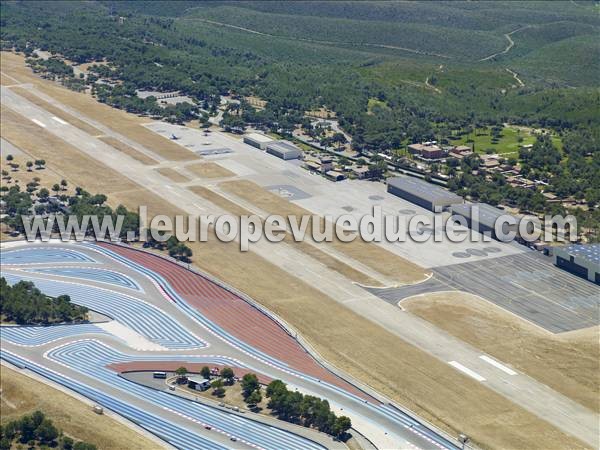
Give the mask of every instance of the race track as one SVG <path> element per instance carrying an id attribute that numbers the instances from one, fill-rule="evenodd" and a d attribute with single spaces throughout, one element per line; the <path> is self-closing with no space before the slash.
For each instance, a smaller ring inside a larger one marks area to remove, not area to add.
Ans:
<path id="1" fill-rule="evenodd" d="M 334 410 L 350 417 L 355 428 L 378 447 L 420 449 L 457 448 L 454 444 L 374 392 L 367 392 L 344 377 L 330 371 L 318 361 L 285 329 L 269 315 L 223 284 L 164 258 L 124 246 L 86 243 L 24 243 L 2 248 L 2 275 L 11 284 L 24 280 L 33 282 L 43 292 L 51 296 L 68 294 L 74 302 L 109 318 L 108 322 L 49 326 L 2 326 L 2 360 L 35 373 L 76 392 L 129 420 L 174 447 L 188 450 L 223 448 L 298 449 L 347 448 L 344 444 L 314 430 L 286 425 L 274 426 L 252 418 L 252 414 L 238 415 L 213 405 L 175 395 L 165 387 L 161 390 L 135 383 L 122 376 L 118 368 L 142 366 L 147 370 L 156 370 L 165 364 L 184 363 L 190 366 L 235 367 L 236 373 L 256 373 L 262 380 L 281 379 L 291 388 L 327 399 Z"/>

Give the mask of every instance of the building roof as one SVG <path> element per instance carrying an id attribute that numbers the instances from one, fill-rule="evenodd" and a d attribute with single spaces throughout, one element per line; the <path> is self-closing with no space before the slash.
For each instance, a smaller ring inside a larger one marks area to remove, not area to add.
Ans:
<path id="1" fill-rule="evenodd" d="M 193 375 L 187 377 L 188 381 L 198 384 L 210 383 L 210 380 L 208 380 L 200 376 L 193 376 Z"/>
<path id="2" fill-rule="evenodd" d="M 447 204 L 458 203 L 463 203 L 463 198 L 455 194 L 440 187 L 420 179 L 406 176 L 400 176 L 387 179 L 387 184 L 392 187 L 402 190 L 410 194 L 421 198 L 432 203 L 443 203 Z"/>
<path id="3" fill-rule="evenodd" d="M 470 146 L 460 145 L 455 147 L 454 147 L 453 151 L 459 152 L 459 153 L 463 152 L 472 151 L 472 149 Z"/>
<path id="4" fill-rule="evenodd" d="M 478 221 L 482 225 L 493 228 L 498 218 L 509 214 L 502 210 L 486 203 L 464 203 L 464 204 L 451 205 L 451 213 L 460 215 L 468 219 L 471 219 L 474 212 L 477 211 Z M 517 221 L 518 224 L 518 218 L 515 217 Z"/>
<path id="5" fill-rule="evenodd" d="M 280 152 L 280 153 L 285 154 L 292 152 L 301 154 L 301 149 L 292 143 L 288 141 L 284 140 L 275 141 L 267 145 L 267 149 L 269 149 Z"/>
<path id="6" fill-rule="evenodd" d="M 247 138 L 260 143 L 266 143 L 271 142 L 274 140 L 269 137 L 265 135 L 258 133 L 248 133 L 244 135 L 244 138 Z"/>
<path id="7" fill-rule="evenodd" d="M 417 143 L 408 145 L 408 148 L 421 152 L 426 150 L 433 151 L 440 151 L 441 149 L 440 147 L 433 142 L 426 142 L 424 143 Z"/>
<path id="8" fill-rule="evenodd" d="M 578 259 L 582 259 L 592 263 L 593 264 L 600 266 L 600 243 L 593 244 L 574 244 L 558 247 L 555 248 L 555 251 L 559 251 Z"/>

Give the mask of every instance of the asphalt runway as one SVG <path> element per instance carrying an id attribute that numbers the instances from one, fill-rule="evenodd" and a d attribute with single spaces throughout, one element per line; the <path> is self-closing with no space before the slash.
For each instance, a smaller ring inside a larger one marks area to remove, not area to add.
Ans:
<path id="1" fill-rule="evenodd" d="M 383 290 L 371 289 L 374 294 L 392 304 L 396 304 L 403 299 L 413 296 L 433 292 L 455 290 L 468 292 L 479 296 L 553 333 L 567 332 L 600 324 L 600 287 L 554 266 L 548 258 L 532 252 L 518 254 L 479 261 L 440 267 L 433 270 L 433 277 L 420 284 Z"/>
<path id="2" fill-rule="evenodd" d="M 108 324 L 118 322 L 122 328 L 109 328 L 106 323 L 40 327 L 2 327 L 2 358 L 9 363 L 32 371 L 79 393 L 132 421 L 175 447 L 184 449 L 225 448 L 302 449 L 345 448 L 342 444 L 322 434 L 307 429 L 297 433 L 228 413 L 222 410 L 132 383 L 107 366 L 114 364 L 140 361 L 145 363 L 175 361 L 237 367 L 268 377 L 283 379 L 291 387 L 329 400 L 334 410 L 342 410 L 352 418 L 354 427 L 374 442 L 396 448 L 456 448 L 453 444 L 426 427 L 419 420 L 356 390 L 352 385 L 332 374 L 307 374 L 295 367 L 312 367 L 293 355 L 291 348 L 288 361 L 268 346 L 261 350 L 237 337 L 227 321 L 221 321 L 190 305 L 180 291 L 194 286 L 188 279 L 184 287 L 175 288 L 166 281 L 169 274 L 159 266 L 160 274 L 124 257 L 117 247 L 88 244 L 23 243 L 4 247 L 2 274 L 10 284 L 23 280 L 33 281 L 40 290 L 50 295 L 69 294 L 75 304 L 83 304 L 111 318 Z M 209 286 L 209 281 L 195 274 L 204 288 L 206 300 L 228 301 L 217 285 Z M 163 349 L 157 351 L 135 347 L 139 339 L 160 345 Z M 272 321 L 267 316 L 253 319 L 247 312 L 244 320 Z M 137 251 L 152 261 L 157 257 Z M 35 262 L 30 266 L 25 262 L 28 257 Z M 267 327 L 265 333 L 275 333 Z M 185 270 L 167 261 L 169 265 Z"/>

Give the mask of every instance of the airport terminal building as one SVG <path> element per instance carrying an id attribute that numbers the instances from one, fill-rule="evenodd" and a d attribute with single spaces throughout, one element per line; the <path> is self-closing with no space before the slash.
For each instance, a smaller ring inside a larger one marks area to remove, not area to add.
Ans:
<path id="1" fill-rule="evenodd" d="M 420 179 L 407 176 L 400 176 L 387 179 L 387 191 L 395 195 L 425 208 L 434 212 L 441 212 L 446 208 L 455 204 L 461 204 L 464 202 L 463 198 L 447 190 Z"/>

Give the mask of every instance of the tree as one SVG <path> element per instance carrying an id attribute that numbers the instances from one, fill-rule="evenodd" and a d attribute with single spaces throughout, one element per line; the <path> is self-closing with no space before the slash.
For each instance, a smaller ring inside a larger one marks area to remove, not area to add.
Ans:
<path id="1" fill-rule="evenodd" d="M 52 189 L 56 194 L 57 195 L 59 191 L 60 193 L 61 188 L 59 184 L 54 184 L 52 188 Z"/>
<path id="2" fill-rule="evenodd" d="M 168 251 L 170 256 L 181 261 L 189 263 L 191 261 L 191 257 L 193 253 L 191 249 L 184 244 L 180 242 L 170 246 L 168 241 L 168 247 L 169 245 Z"/>
<path id="3" fill-rule="evenodd" d="M 255 405 L 259 404 L 262 400 L 262 396 L 259 390 L 254 390 L 249 396 L 245 398 L 245 402 L 249 405 Z"/>
<path id="4" fill-rule="evenodd" d="M 72 450 L 73 448 L 74 443 L 73 439 L 67 436 L 63 436 L 61 439 L 61 450 Z"/>
<path id="5" fill-rule="evenodd" d="M 255 390 L 259 389 L 260 385 L 258 379 L 256 375 L 251 373 L 246 373 L 242 378 L 241 382 L 242 394 L 245 399 L 249 397 Z"/>
<path id="6" fill-rule="evenodd" d="M 200 373 L 203 378 L 209 380 L 211 376 L 211 372 L 208 366 L 203 366 L 201 369 Z"/>
<path id="7" fill-rule="evenodd" d="M 66 190 L 66 188 L 68 185 L 67 181 L 64 179 L 62 179 L 60 183 L 60 184 L 62 188 L 62 190 Z"/>
<path id="8" fill-rule="evenodd" d="M 340 416 L 335 419 L 332 432 L 336 436 L 341 437 L 352 427 L 351 419 L 346 416 Z"/>
<path id="9" fill-rule="evenodd" d="M 213 390 L 212 394 L 216 396 L 221 397 L 225 394 L 225 390 L 223 387 L 223 381 L 219 379 L 216 380 L 214 380 L 211 384 L 211 388 L 212 386 Z"/>
<path id="10" fill-rule="evenodd" d="M 220 372 L 220 376 L 224 379 L 224 383 L 227 385 L 233 385 L 234 381 L 234 376 L 235 378 L 234 371 L 230 368 L 228 367 L 224 367 Z"/>
<path id="11" fill-rule="evenodd" d="M 45 418 L 45 416 L 41 411 L 37 410 L 31 415 L 31 417 L 32 421 L 35 428 L 39 427 L 41 425 Z"/>
<path id="12" fill-rule="evenodd" d="M 33 421 L 31 416 L 24 416 L 19 420 L 17 425 L 21 436 L 20 441 L 23 443 L 27 443 L 31 441 L 35 438 L 35 433 L 36 427 Z"/>
<path id="13" fill-rule="evenodd" d="M 181 382 L 185 381 L 188 372 L 186 368 L 182 366 L 182 367 L 177 368 L 175 372 L 178 378 L 178 381 Z"/>
<path id="14" fill-rule="evenodd" d="M 14 160 L 14 158 L 12 154 L 8 154 L 6 157 L 6 161 L 8 161 L 9 162 Z"/>
<path id="15" fill-rule="evenodd" d="M 269 397 L 270 397 L 277 394 L 287 390 L 286 384 L 281 380 L 273 380 L 267 387 L 266 393 L 268 398 Z"/>
<path id="16" fill-rule="evenodd" d="M 42 188 L 38 193 L 38 197 L 42 200 L 44 201 L 48 199 L 49 195 L 49 193 L 48 189 L 44 188 Z"/>
<path id="17" fill-rule="evenodd" d="M 32 161 L 27 161 L 26 164 L 27 169 L 30 173 L 32 171 L 33 163 Z"/>
<path id="18" fill-rule="evenodd" d="M 59 433 L 56 427 L 52 423 L 52 421 L 48 419 L 44 419 L 41 424 L 37 428 L 37 436 L 39 441 L 43 444 L 49 445 L 58 437 Z"/>
<path id="19" fill-rule="evenodd" d="M 73 446 L 73 450 L 97 450 L 97 447 L 94 445 L 89 443 L 83 442 L 78 442 Z"/>

